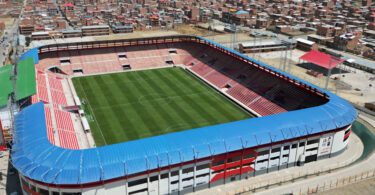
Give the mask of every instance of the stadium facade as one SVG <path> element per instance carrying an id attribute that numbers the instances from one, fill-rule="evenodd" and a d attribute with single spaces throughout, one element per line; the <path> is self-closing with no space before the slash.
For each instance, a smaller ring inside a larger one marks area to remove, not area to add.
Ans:
<path id="1" fill-rule="evenodd" d="M 19 172 L 22 188 L 25 194 L 173 194 L 192 192 L 294 166 L 302 166 L 306 163 L 335 156 L 344 151 L 348 143 L 351 125 L 358 115 L 352 105 L 334 94 L 260 62 L 204 38 L 192 36 L 171 36 L 163 37 L 91 42 L 69 43 L 47 45 L 29 50 L 21 58 L 21 63 L 35 65 L 34 75 L 24 75 L 19 64 L 16 73 L 17 80 L 34 79 L 34 84 L 27 83 L 33 90 L 28 89 L 19 92 L 15 89 L 16 100 L 28 102 L 15 117 L 11 162 Z M 59 95 L 52 95 L 59 85 L 54 81 L 44 86 L 38 77 L 42 75 L 48 80 L 60 74 L 65 75 L 56 81 L 67 79 L 74 74 L 89 74 L 120 71 L 124 69 L 142 69 L 154 62 L 161 62 L 167 66 L 181 65 L 198 77 L 258 117 L 239 121 L 188 130 L 99 147 L 83 148 L 79 145 L 71 145 L 68 138 L 61 136 L 56 140 L 53 135 L 57 132 L 63 135 L 66 131 L 59 131 L 59 114 L 63 107 L 78 105 L 78 100 L 66 104 Z M 118 58 L 126 58 L 126 63 L 116 58 L 116 64 L 95 65 L 79 64 L 75 59 L 83 60 L 87 51 L 95 53 L 109 53 Z M 144 61 L 151 56 L 151 62 Z M 43 95 L 45 88 L 48 95 Z M 134 56 L 131 51 L 137 51 Z"/>

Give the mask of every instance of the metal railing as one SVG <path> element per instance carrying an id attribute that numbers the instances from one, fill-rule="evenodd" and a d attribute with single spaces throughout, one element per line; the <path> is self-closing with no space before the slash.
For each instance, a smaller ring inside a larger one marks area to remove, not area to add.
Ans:
<path id="1" fill-rule="evenodd" d="M 345 177 L 333 179 L 334 180 L 325 181 L 322 183 L 312 186 L 307 187 L 309 188 L 302 190 L 301 188 L 299 193 L 297 193 L 301 195 L 308 194 L 313 194 L 338 188 L 348 186 L 346 185 L 352 184 L 369 179 L 375 178 L 375 169 L 367 171 L 366 171 L 353 175 Z"/>

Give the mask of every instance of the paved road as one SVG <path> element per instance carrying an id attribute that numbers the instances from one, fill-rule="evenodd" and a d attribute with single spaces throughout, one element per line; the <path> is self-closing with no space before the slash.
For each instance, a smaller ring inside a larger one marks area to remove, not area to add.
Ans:
<path id="1" fill-rule="evenodd" d="M 347 168 L 325 175 L 319 176 L 304 180 L 274 188 L 266 191 L 261 192 L 258 194 L 280 194 L 295 193 L 297 194 L 301 192 L 306 192 L 313 187 L 321 186 L 325 183 L 327 184 L 338 180 L 344 178 L 350 177 L 364 172 L 371 171 L 375 170 L 375 153 L 365 160 L 351 166 Z M 366 120 L 372 120 L 371 118 L 366 118 Z M 373 121 L 368 122 L 374 124 Z"/>
<path id="2" fill-rule="evenodd" d="M 247 179 L 233 182 L 223 185 L 195 192 L 198 194 L 203 194 L 201 195 L 209 194 L 224 195 L 233 194 L 237 194 L 257 188 L 258 189 L 267 186 L 271 184 L 275 184 L 284 183 L 283 186 L 286 186 L 285 191 L 292 188 L 286 182 L 293 180 L 299 181 L 297 180 L 307 174 L 311 175 L 318 173 L 322 173 L 337 167 L 342 167 L 353 162 L 358 159 L 361 155 L 364 148 L 362 143 L 360 139 L 354 134 L 348 139 L 350 139 L 348 147 L 343 153 L 335 157 L 330 158 L 306 164 L 300 167 L 293 167 L 261 175 Z M 271 189 L 272 191 L 268 194 L 281 194 L 276 190 Z M 262 189 L 257 191 L 257 193 L 266 193 L 269 191 L 261 191 Z M 274 188 L 278 190 L 278 187 Z M 252 192 L 248 193 L 251 194 Z"/>
<path id="3" fill-rule="evenodd" d="M 7 28 L 4 32 L 4 33 L 0 39 L 0 66 L 4 65 L 5 61 L 6 60 L 8 55 L 11 48 L 15 46 L 18 38 L 18 31 L 19 19 L 17 19 L 14 23 L 11 28 Z"/>

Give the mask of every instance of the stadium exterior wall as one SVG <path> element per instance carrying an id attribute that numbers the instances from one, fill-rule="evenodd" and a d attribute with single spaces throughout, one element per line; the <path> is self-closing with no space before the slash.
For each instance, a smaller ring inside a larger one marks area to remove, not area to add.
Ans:
<path id="1" fill-rule="evenodd" d="M 340 153 L 347 147 L 351 125 L 357 115 L 355 109 L 345 101 L 333 94 L 320 88 L 247 57 L 237 52 L 226 48 L 204 38 L 188 36 L 165 37 L 169 40 L 193 41 L 219 48 L 231 55 L 254 64 L 260 68 L 274 72 L 276 76 L 283 77 L 328 97 L 329 101 L 320 106 L 279 114 L 186 131 L 108 146 L 84 150 L 69 150 L 56 147 L 49 143 L 46 137 L 43 103 L 38 103 L 30 106 L 21 111 L 16 117 L 15 137 L 12 154 L 12 163 L 19 172 L 23 190 L 25 194 L 105 194 L 109 193 L 122 194 L 171 194 L 180 192 L 184 193 L 262 174 L 293 166 L 301 166 L 308 162 L 331 157 Z M 83 46 L 69 46 L 49 45 L 38 48 L 39 52 L 57 51 L 71 49 L 78 49 Z M 148 38 L 144 39 L 136 39 L 135 43 L 153 44 L 158 42 L 160 38 Z M 114 40 L 106 46 L 124 46 Z M 168 140 L 172 143 L 167 146 L 160 146 L 159 142 Z M 208 135 L 212 142 L 208 142 L 200 136 Z M 217 128 L 217 134 L 208 134 L 213 128 Z M 127 154 L 125 158 L 115 151 L 121 151 Z M 37 140 L 39 144 L 35 148 L 29 149 Z M 61 166 L 60 159 L 65 157 L 64 162 L 65 166 Z M 249 130 L 253 131 L 253 135 L 244 135 Z M 134 167 L 127 167 L 127 162 L 132 162 Z M 35 50 L 27 55 L 35 56 Z M 102 47 L 103 43 L 97 43 L 98 47 Z M 114 161 L 107 165 L 103 162 Z M 167 158 L 167 163 L 160 161 Z M 186 140 L 187 135 L 192 139 Z M 286 130 L 291 133 L 285 135 Z M 151 154 L 151 151 L 159 155 Z M 91 157 L 91 161 L 85 157 Z M 227 134 L 230 129 L 231 135 Z"/>
<path id="2" fill-rule="evenodd" d="M 99 182 L 86 185 L 72 186 L 62 186 L 46 184 L 31 180 L 20 175 L 20 178 L 24 194 L 31 194 L 35 192 L 42 194 L 50 193 L 51 195 L 60 193 L 65 195 L 78 193 L 87 195 L 108 194 L 182 194 L 220 185 L 234 181 L 248 178 L 278 170 L 295 166 L 302 166 L 306 163 L 332 157 L 338 155 L 346 149 L 351 131 L 351 125 L 345 128 L 329 131 L 321 134 L 313 135 L 266 145 L 256 148 L 251 148 L 212 157 L 174 165 L 174 166 L 149 171 L 129 177 L 108 181 Z M 229 162 L 231 158 L 235 161 Z M 254 157 L 246 158 L 250 156 Z"/>

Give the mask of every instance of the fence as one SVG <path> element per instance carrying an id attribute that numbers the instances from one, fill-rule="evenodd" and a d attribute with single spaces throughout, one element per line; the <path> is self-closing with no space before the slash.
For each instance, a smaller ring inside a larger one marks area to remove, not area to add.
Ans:
<path id="1" fill-rule="evenodd" d="M 359 157 L 354 157 L 343 162 L 331 164 L 330 166 L 326 166 L 319 169 L 303 169 L 297 173 L 284 175 L 285 176 L 274 176 L 274 175 L 266 177 L 261 180 L 259 176 L 239 181 L 239 187 L 235 191 L 231 191 L 227 189 L 228 190 L 226 194 L 230 195 L 231 194 L 242 194 L 253 193 L 258 191 L 265 190 L 272 187 L 294 182 L 311 177 L 327 174 L 333 171 L 347 166 L 353 163 Z"/>
<path id="2" fill-rule="evenodd" d="M 292 189 L 289 194 L 293 194 L 304 195 L 313 194 L 334 189 L 347 186 L 347 185 L 352 184 L 369 179 L 375 178 L 375 169 L 374 169 L 346 177 L 337 178 L 330 180 L 326 181 L 322 181 L 321 183 L 298 189 Z M 255 193 L 262 190 L 265 190 L 273 186 L 279 186 L 286 183 L 291 183 L 301 179 L 305 179 L 311 176 L 318 175 L 321 173 L 317 172 L 316 173 L 307 175 L 297 175 L 297 177 L 293 176 L 288 177 L 284 177 L 279 180 L 277 178 L 271 179 L 275 182 L 269 181 L 271 182 L 266 182 L 251 186 L 244 186 L 240 189 L 234 192 L 227 192 L 226 195 L 235 194 L 242 194 Z"/>
<path id="3" fill-rule="evenodd" d="M 365 180 L 373 178 L 375 178 L 375 169 L 367 171 L 357 174 L 341 178 L 337 178 L 336 180 L 324 181 L 324 183 L 319 184 L 315 186 L 311 186 L 304 190 L 302 189 L 301 188 L 299 193 L 300 195 L 309 194 L 314 194 L 316 193 L 334 189 L 346 186 L 350 184 L 352 184 Z"/>

